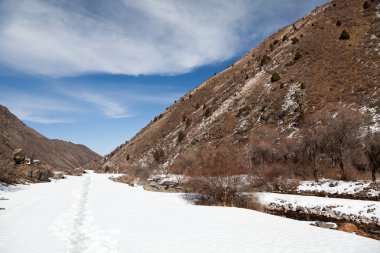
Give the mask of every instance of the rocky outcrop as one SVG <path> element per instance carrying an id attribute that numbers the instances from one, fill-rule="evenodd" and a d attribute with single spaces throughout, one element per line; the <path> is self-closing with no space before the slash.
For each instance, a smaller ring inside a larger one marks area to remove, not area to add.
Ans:
<path id="1" fill-rule="evenodd" d="M 15 163 L 16 164 L 21 164 L 25 162 L 26 157 L 25 152 L 21 149 L 15 149 L 13 153 L 13 160 Z"/>

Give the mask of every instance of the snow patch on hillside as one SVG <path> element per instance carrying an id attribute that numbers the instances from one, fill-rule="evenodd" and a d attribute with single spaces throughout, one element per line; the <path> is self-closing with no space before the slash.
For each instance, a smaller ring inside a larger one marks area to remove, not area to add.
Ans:
<path id="1" fill-rule="evenodd" d="M 283 103 L 282 108 L 284 111 L 291 110 L 298 108 L 298 101 L 297 99 L 299 94 L 301 90 L 301 85 L 298 83 L 297 83 L 290 85 L 290 86 L 286 95 Z"/>
<path id="2" fill-rule="evenodd" d="M 371 125 L 369 126 L 371 131 L 374 132 L 380 132 L 380 115 L 379 110 L 375 108 L 372 108 L 364 106 L 359 109 L 359 111 L 362 113 L 368 113 L 371 117 Z"/>

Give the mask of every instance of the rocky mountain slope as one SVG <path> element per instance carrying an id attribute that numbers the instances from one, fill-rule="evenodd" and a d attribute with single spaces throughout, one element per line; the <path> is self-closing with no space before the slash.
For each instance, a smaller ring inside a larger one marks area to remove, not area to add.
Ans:
<path id="1" fill-rule="evenodd" d="M 379 0 L 366 1 L 362 0 L 333 0 L 317 8 L 302 19 L 276 32 L 227 69 L 209 79 L 177 101 L 145 127 L 133 138 L 116 149 L 103 160 L 102 166 L 120 169 L 136 166 L 149 166 L 150 162 L 158 161 L 163 168 L 170 167 L 187 154 L 199 149 L 206 143 L 216 149 L 221 142 L 227 140 L 234 145 L 235 153 L 244 154 L 251 144 L 251 137 L 260 132 L 268 133 L 273 131 L 285 138 L 296 138 L 298 134 L 310 117 L 322 112 L 332 112 L 338 107 L 348 107 L 371 117 L 370 128 L 379 130 L 380 116 L 380 6 Z"/>
<path id="2" fill-rule="evenodd" d="M 79 145 L 60 140 L 51 140 L 42 135 L 26 125 L 14 115 L 4 106 L 0 106 L 0 159 L 7 161 L 7 160 L 12 161 L 12 154 L 14 150 L 20 148 L 24 150 L 26 155 L 31 158 L 42 161 L 47 164 L 51 165 L 55 169 L 62 169 L 60 170 L 73 169 L 82 166 L 92 161 L 100 159 L 100 156 L 85 146 L 83 145 Z"/>

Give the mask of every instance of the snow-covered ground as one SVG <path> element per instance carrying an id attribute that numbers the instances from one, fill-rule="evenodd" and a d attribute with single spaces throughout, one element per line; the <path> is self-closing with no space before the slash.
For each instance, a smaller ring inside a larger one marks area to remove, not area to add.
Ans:
<path id="1" fill-rule="evenodd" d="M 88 174 L 81 177 L 73 177 L 55 182 L 27 186 L 13 187 L 11 191 L 1 191 L 1 196 L 10 200 L 0 200 L 0 206 L 7 210 L 0 210 L 0 253 L 67 252 L 177 252 L 258 252 L 274 253 L 321 252 L 347 253 L 351 252 L 372 253 L 380 252 L 380 242 L 348 233 L 314 227 L 305 222 L 297 221 L 245 209 L 218 207 L 194 206 L 184 199 L 182 194 L 149 192 L 137 187 L 132 187 L 111 181 L 103 174 Z"/>
<path id="2" fill-rule="evenodd" d="M 293 211 L 302 213 L 319 215 L 340 220 L 344 219 L 363 224 L 374 223 L 380 226 L 380 202 L 376 201 L 369 201 L 334 198 L 330 198 L 310 196 L 291 195 L 287 194 L 269 193 L 256 193 L 261 203 L 270 210 L 276 210 Z"/>
<path id="3" fill-rule="evenodd" d="M 372 198 L 380 196 L 380 190 L 374 189 L 371 188 L 371 182 L 367 181 L 354 181 L 356 182 L 348 181 L 350 182 L 331 180 L 321 180 L 320 182 L 308 181 L 302 181 L 298 187 L 297 187 L 296 191 L 301 192 L 313 193 L 311 192 L 319 193 L 328 194 L 351 195 L 360 195 L 368 197 L 372 197 Z"/>

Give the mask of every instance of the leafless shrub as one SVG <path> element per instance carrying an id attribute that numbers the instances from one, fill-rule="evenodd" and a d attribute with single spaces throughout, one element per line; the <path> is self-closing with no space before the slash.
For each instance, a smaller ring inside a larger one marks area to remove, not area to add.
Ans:
<path id="1" fill-rule="evenodd" d="M 366 137 L 364 143 L 365 150 L 365 154 L 368 160 L 371 171 L 372 181 L 375 182 L 376 180 L 376 172 L 379 170 L 380 166 L 380 132 L 375 132 L 377 133 L 369 133 Z"/>
<path id="2" fill-rule="evenodd" d="M 246 206 L 250 205 L 247 201 L 243 201 L 240 190 L 239 191 L 241 181 L 239 175 L 247 172 L 246 168 L 235 154 L 231 152 L 232 148 L 223 145 L 217 149 L 218 151 L 214 153 L 209 146 L 202 146 L 197 155 L 198 158 L 196 167 L 186 172 L 190 179 L 184 182 L 184 189 L 189 192 L 194 192 L 202 196 L 199 203 L 205 203 L 214 205 L 231 206 Z"/>
<path id="3" fill-rule="evenodd" d="M 17 182 L 17 176 L 13 168 L 12 168 L 11 164 L 4 161 L 0 161 L 0 182 L 2 182 L 8 184 L 13 184 Z"/>

